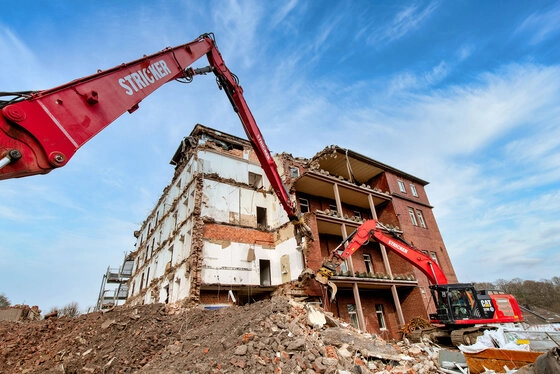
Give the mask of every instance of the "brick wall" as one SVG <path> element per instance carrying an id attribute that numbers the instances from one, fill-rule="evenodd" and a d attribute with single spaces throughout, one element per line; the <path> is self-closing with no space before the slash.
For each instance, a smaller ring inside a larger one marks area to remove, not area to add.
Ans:
<path id="1" fill-rule="evenodd" d="M 214 291 L 206 291 L 202 290 L 200 296 L 200 304 L 234 304 L 229 297 L 228 299 L 228 290 Z"/>
<path id="2" fill-rule="evenodd" d="M 254 243 L 266 246 L 274 246 L 274 234 L 270 232 L 267 232 L 254 229 L 234 226 L 210 223 L 205 223 L 203 231 L 203 236 L 208 239 L 254 244 Z"/>
<path id="3" fill-rule="evenodd" d="M 386 339 L 396 339 L 400 338 L 398 319 L 392 301 L 392 296 L 390 290 L 378 290 L 372 291 L 360 290 L 362 309 L 366 326 L 366 330 L 371 333 L 376 334 Z M 348 304 L 355 304 L 352 290 L 341 289 L 338 294 L 336 303 L 332 304 L 332 310 L 333 314 L 346 322 L 350 323 L 350 316 L 348 312 Z M 385 330 L 381 328 L 376 311 L 376 304 L 383 304 L 383 313 L 386 326 Z"/>

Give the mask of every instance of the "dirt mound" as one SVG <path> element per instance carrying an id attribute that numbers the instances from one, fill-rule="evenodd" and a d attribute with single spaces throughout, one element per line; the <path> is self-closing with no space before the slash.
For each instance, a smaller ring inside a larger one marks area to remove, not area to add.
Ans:
<path id="1" fill-rule="evenodd" d="M 392 344 L 358 332 L 330 318 L 322 312 L 284 297 L 277 297 L 241 307 L 237 306 L 216 310 L 188 309 L 158 304 L 135 307 L 118 307 L 106 313 L 94 312 L 75 318 L 64 318 L 25 322 L 0 322 L 0 373 L 230 373 L 436 373 L 437 352 L 427 345 Z"/>

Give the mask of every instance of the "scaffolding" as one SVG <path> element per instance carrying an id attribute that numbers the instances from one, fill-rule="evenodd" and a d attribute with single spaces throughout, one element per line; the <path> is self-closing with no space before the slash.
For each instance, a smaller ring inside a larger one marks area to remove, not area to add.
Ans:
<path id="1" fill-rule="evenodd" d="M 119 268 L 114 268 L 108 267 L 106 272 L 103 276 L 97 303 L 95 309 L 97 311 L 106 309 L 123 304 L 127 297 L 128 291 L 128 280 L 131 278 L 134 262 L 135 261 L 125 258 L 123 265 Z"/>

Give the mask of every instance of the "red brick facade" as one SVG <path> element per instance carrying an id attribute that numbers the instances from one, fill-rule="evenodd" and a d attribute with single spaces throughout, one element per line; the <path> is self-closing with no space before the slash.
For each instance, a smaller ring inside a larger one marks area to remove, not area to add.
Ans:
<path id="1" fill-rule="evenodd" d="M 411 244 L 433 258 L 439 264 L 451 284 L 457 280 L 425 191 L 425 181 L 355 153 L 333 146 L 318 154 L 307 164 L 313 167 L 306 169 L 292 187 L 302 208 L 308 209 L 307 220 L 316 240 L 309 244 L 306 253 L 306 266 L 317 270 L 325 257 L 343 241 L 343 233 L 349 234 L 364 220 L 375 219 L 402 232 L 402 236 Z M 355 252 L 347 269 L 340 268 L 338 272 L 332 279 L 339 288 L 335 301 L 329 304 L 323 289 L 308 290 L 321 298 L 324 307 L 344 320 L 370 332 L 389 338 L 399 338 L 399 328 L 416 316 L 426 318 L 433 309 L 428 279 L 412 264 L 375 242 L 370 242 Z M 361 304 L 361 311 L 356 307 Z"/>

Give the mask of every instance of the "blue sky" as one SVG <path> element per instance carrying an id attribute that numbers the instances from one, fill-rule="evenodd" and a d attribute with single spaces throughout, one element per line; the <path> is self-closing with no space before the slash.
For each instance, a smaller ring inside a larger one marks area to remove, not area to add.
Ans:
<path id="1" fill-rule="evenodd" d="M 560 2 L 556 1 L 224 1 L 20 1 L 4 7 L 0 16 L 0 91 L 46 89 L 194 39 L 204 32 L 213 32 L 228 67 L 239 76 L 246 98 L 272 152 L 286 152 L 308 158 L 332 143 L 345 147 L 429 181 L 427 192 L 460 282 L 521 278 L 539 280 L 560 275 Z M 147 98 L 133 115 L 126 114 L 80 149 L 68 165 L 47 175 L 0 181 L 0 291 L 14 303 L 38 305 L 44 310 L 76 301 L 82 309 L 95 305 L 102 275 L 108 266 L 119 266 L 125 254 L 135 248 L 133 234 L 154 206 L 174 172 L 169 162 L 182 138 L 198 123 L 238 136 L 245 136 L 238 119 L 212 77 L 198 77 L 190 86 L 172 82 Z"/>

